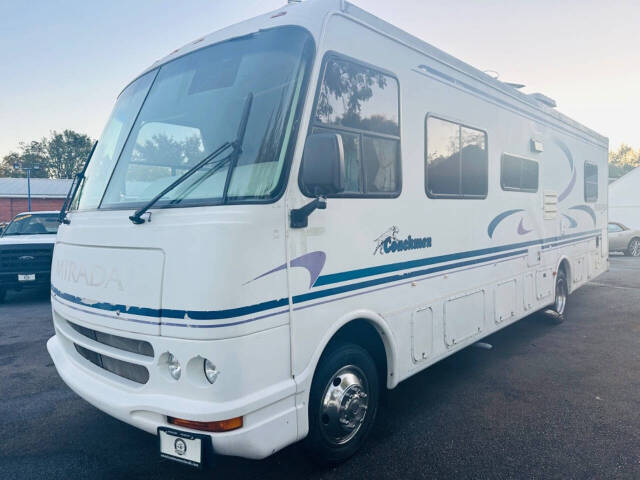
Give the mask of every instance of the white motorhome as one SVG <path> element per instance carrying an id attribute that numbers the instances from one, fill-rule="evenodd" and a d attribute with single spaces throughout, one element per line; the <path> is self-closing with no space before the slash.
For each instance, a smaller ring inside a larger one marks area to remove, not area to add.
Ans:
<path id="1" fill-rule="evenodd" d="M 346 2 L 338 0 L 308 0 L 241 23 L 199 39 L 156 63 L 123 90 L 84 173 L 79 178 L 55 246 L 52 276 L 52 303 L 55 332 L 47 347 L 63 380 L 84 399 L 117 418 L 157 435 L 162 456 L 198 466 L 215 454 L 263 458 L 300 439 L 324 462 L 337 463 L 361 446 L 375 419 L 380 392 L 494 332 L 540 309 L 553 308 L 562 319 L 568 294 L 607 269 L 607 139 L 557 112 L 548 96 L 526 94 L 483 73 Z"/>

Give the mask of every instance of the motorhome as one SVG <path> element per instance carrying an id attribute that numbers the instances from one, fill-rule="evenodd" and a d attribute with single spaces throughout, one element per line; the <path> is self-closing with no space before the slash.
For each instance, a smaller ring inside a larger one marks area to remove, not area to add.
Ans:
<path id="1" fill-rule="evenodd" d="M 219 454 L 261 459 L 301 439 L 319 461 L 334 464 L 352 455 L 365 440 L 375 420 L 381 393 L 438 361 L 539 310 L 550 308 L 561 321 L 570 293 L 607 270 L 607 139 L 558 112 L 552 99 L 542 94 L 529 94 L 476 69 L 347 2 L 339 0 L 312 0 L 291 4 L 193 41 L 152 65 L 123 89 L 84 172 L 77 178 L 64 211 L 54 251 L 51 294 L 55 332 L 47 347 L 61 378 L 81 397 L 114 417 L 158 436 L 161 456 L 199 467 Z"/>

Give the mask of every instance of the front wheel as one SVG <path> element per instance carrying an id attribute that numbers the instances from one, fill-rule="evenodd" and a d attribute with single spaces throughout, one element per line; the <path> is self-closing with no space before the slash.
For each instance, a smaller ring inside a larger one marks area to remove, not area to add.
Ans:
<path id="1" fill-rule="evenodd" d="M 627 249 L 624 253 L 628 256 L 636 257 L 640 256 L 640 239 L 638 238 L 633 238 L 630 242 Z"/>
<path id="2" fill-rule="evenodd" d="M 364 442 L 374 423 L 378 405 L 379 393 L 379 385 L 378 374 L 375 363 L 369 353 L 360 346 L 353 344 L 343 344 L 324 354 L 317 368 L 311 387 L 309 403 L 309 433 L 305 441 L 305 446 L 315 460 L 322 465 L 335 465 L 345 460 L 354 454 Z"/>

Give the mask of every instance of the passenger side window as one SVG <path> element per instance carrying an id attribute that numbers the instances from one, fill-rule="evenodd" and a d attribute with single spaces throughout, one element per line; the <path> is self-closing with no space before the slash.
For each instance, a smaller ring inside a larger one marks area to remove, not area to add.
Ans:
<path id="1" fill-rule="evenodd" d="M 395 78 L 363 65 L 340 58 L 331 57 L 325 62 L 322 82 L 316 101 L 312 123 L 311 133 L 329 132 L 341 135 L 343 144 L 345 164 L 345 191 L 335 196 L 350 197 L 395 197 L 401 192 L 399 108 L 399 92 L 398 83 Z"/>
<path id="2" fill-rule="evenodd" d="M 538 162 L 505 153 L 502 155 L 501 168 L 501 185 L 503 190 L 529 192 L 537 192 L 539 179 L 539 167 Z"/>
<path id="3" fill-rule="evenodd" d="M 585 202 L 596 202 L 598 198 L 598 174 L 596 165 L 585 162 L 584 167 L 584 196 Z"/>
<path id="4" fill-rule="evenodd" d="M 425 173 L 425 183 L 427 195 L 432 198 L 486 198 L 488 186 L 488 170 L 487 137 L 485 132 L 435 117 L 429 116 L 426 123 L 426 135 L 427 153 Z"/>
<path id="5" fill-rule="evenodd" d="M 619 225 L 610 223 L 609 225 L 608 223 L 608 233 L 614 233 L 622 231 L 622 229 Z"/>

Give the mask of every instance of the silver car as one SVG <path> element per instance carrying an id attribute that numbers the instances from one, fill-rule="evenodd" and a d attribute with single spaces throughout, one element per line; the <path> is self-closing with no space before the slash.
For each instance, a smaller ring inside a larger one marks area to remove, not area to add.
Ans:
<path id="1" fill-rule="evenodd" d="M 625 255 L 636 257 L 640 256 L 640 230 L 633 230 L 618 222 L 608 222 L 608 232 L 609 250 L 610 252 L 617 251 L 624 252 Z"/>

